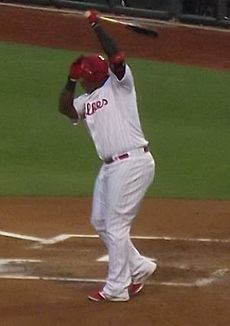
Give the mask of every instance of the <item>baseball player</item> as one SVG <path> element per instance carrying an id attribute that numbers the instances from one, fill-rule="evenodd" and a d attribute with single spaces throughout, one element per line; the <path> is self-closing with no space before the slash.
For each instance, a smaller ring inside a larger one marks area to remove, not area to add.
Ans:
<path id="1" fill-rule="evenodd" d="M 76 59 L 70 67 L 68 78 L 59 100 L 59 111 L 71 119 L 73 123 L 84 122 L 92 138 L 98 155 L 103 162 L 95 183 L 93 195 L 91 218 L 91 223 L 107 248 L 109 257 L 108 274 L 104 287 L 88 296 L 91 301 L 127 301 L 134 295 L 140 292 L 146 280 L 156 270 L 156 264 L 142 256 L 134 246 L 130 239 L 131 224 L 138 211 L 139 206 L 146 192 L 154 177 L 154 160 L 148 148 L 148 142 L 144 137 L 139 120 L 134 82 L 130 68 L 125 62 L 124 53 L 119 50 L 117 46 L 100 25 L 98 16 L 95 10 L 85 12 L 90 25 L 96 34 L 101 45 L 108 58 L 107 60 L 100 55 L 83 55 Z M 78 80 L 85 91 L 83 95 L 73 98 L 77 81 Z"/>

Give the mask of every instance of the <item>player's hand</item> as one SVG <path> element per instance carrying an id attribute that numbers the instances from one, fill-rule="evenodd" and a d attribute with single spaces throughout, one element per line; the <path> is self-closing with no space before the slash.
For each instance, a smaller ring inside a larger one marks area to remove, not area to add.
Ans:
<path id="1" fill-rule="evenodd" d="M 81 67 L 81 63 L 84 56 L 82 55 L 74 61 L 71 65 L 69 71 L 69 76 L 68 74 L 69 80 L 70 78 L 73 82 L 74 81 L 78 80 L 81 76 L 82 71 Z"/>
<path id="2" fill-rule="evenodd" d="M 93 10 L 89 10 L 85 12 L 85 16 L 88 20 L 88 21 L 92 27 L 96 25 L 98 21 L 98 14 L 96 10 L 92 9 Z"/>

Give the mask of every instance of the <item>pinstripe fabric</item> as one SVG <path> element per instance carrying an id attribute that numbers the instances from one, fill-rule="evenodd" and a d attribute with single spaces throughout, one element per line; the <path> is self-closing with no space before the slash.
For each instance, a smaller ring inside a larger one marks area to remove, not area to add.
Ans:
<path id="1" fill-rule="evenodd" d="M 136 94 L 132 74 L 129 67 L 126 65 L 126 73 L 123 79 L 120 82 L 112 72 L 106 83 L 102 87 L 97 89 L 91 94 L 85 94 L 75 99 L 74 104 L 76 110 L 81 118 L 84 119 L 90 134 L 93 140 L 99 157 L 104 160 L 109 157 L 129 151 L 129 150 L 143 146 L 148 143 L 145 139 L 142 131 L 138 114 L 136 99 Z"/>
<path id="2" fill-rule="evenodd" d="M 130 157 L 116 161 L 111 164 L 103 164 L 96 180 L 94 189 L 91 222 L 105 244 L 109 255 L 109 264 L 107 281 L 103 291 L 104 295 L 127 298 L 128 294 L 128 288 L 133 276 L 140 274 L 144 275 L 150 264 L 136 249 L 130 239 L 130 232 L 131 224 L 138 211 L 140 203 L 146 191 L 153 180 L 155 166 L 153 157 L 149 152 L 145 152 L 143 147 L 149 143 L 145 140 L 141 127 L 137 107 L 136 94 L 132 74 L 128 65 L 124 77 L 120 82 L 112 72 L 103 86 L 90 94 L 85 94 L 75 99 L 74 104 L 80 118 L 84 121 L 93 140 L 99 157 L 104 160 L 128 152 Z"/>
<path id="3" fill-rule="evenodd" d="M 131 223 L 138 211 L 139 206 L 143 198 L 146 191 L 153 180 L 154 176 L 154 161 L 150 153 L 145 153 L 140 151 L 134 152 L 129 158 L 109 165 L 104 164 L 101 169 L 95 184 L 93 201 L 91 222 L 94 227 L 104 242 L 107 248 L 109 256 L 109 267 L 108 276 L 105 288 L 102 290 L 108 295 L 120 296 L 125 293 L 127 287 L 131 282 L 132 275 L 138 274 L 147 267 L 148 261 L 142 256 L 139 253 L 130 240 L 130 231 Z"/>

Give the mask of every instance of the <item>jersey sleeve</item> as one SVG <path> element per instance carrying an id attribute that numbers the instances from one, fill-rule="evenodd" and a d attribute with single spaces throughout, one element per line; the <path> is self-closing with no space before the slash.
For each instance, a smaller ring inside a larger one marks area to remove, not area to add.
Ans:
<path id="1" fill-rule="evenodd" d="M 129 91 L 134 87 L 134 81 L 132 73 L 130 68 L 126 63 L 125 66 L 125 73 L 122 79 L 120 81 L 117 77 L 110 69 L 110 75 L 113 83 L 121 86 L 122 87 L 123 87 Z"/>

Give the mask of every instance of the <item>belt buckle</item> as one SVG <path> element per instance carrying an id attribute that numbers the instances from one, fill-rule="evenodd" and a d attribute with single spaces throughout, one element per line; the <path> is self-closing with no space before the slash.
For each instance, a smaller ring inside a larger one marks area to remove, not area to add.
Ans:
<path id="1" fill-rule="evenodd" d="M 130 156 L 128 152 L 123 154 L 118 156 L 117 159 L 120 160 L 126 159 L 130 157 L 128 156 Z"/>
<path id="2" fill-rule="evenodd" d="M 117 161 L 129 158 L 130 154 L 128 152 L 120 155 L 118 155 L 114 156 L 109 158 L 104 161 L 106 164 L 110 164 L 116 161 Z"/>

